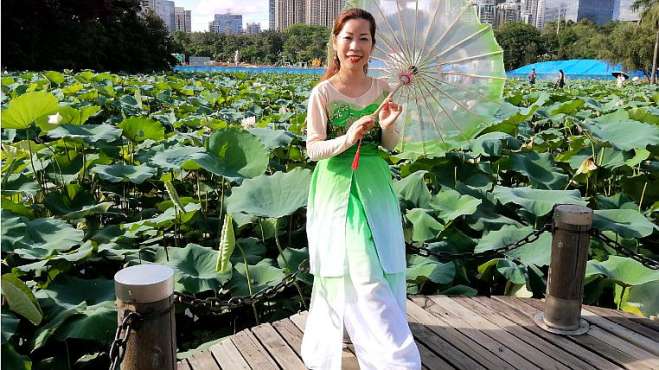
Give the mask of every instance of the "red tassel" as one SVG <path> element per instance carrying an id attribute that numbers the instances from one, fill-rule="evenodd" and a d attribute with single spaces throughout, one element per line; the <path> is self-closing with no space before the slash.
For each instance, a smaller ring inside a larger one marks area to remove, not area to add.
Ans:
<path id="1" fill-rule="evenodd" d="M 354 158 L 352 164 L 352 170 L 357 170 L 358 166 L 359 166 L 360 154 L 361 145 L 362 141 L 360 140 L 358 144 L 358 147 L 354 156 Z"/>

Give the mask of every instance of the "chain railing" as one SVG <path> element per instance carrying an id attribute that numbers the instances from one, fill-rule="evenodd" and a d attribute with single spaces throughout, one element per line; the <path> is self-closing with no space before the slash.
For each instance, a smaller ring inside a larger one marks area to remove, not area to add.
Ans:
<path id="1" fill-rule="evenodd" d="M 625 256 L 633 259 L 639 262 L 645 266 L 653 270 L 659 270 L 659 262 L 653 259 L 643 255 L 635 252 L 625 247 L 620 243 L 604 234 L 602 231 L 595 229 L 592 230 L 592 235 L 614 250 L 618 253 Z"/>
<path id="2" fill-rule="evenodd" d="M 215 297 L 202 298 L 198 298 L 192 295 L 176 292 L 174 293 L 176 302 L 190 307 L 199 309 L 202 308 L 213 314 L 218 315 L 224 314 L 229 312 L 236 308 L 255 304 L 263 301 L 272 299 L 287 288 L 295 284 L 298 274 L 309 272 L 308 259 L 306 259 L 299 264 L 298 268 L 295 272 L 287 274 L 279 283 L 271 287 L 262 290 L 249 296 L 242 296 L 232 297 L 228 299 L 223 299 Z"/>
<path id="3" fill-rule="evenodd" d="M 115 335 L 109 350 L 110 366 L 109 370 L 116 370 L 123 360 L 125 353 L 125 348 L 131 332 L 142 318 L 141 315 L 136 312 L 130 311 L 126 311 L 121 324 L 117 328 Z"/>
<path id="4" fill-rule="evenodd" d="M 448 260 L 458 258 L 468 258 L 472 259 L 481 258 L 493 258 L 499 256 L 537 240 L 544 232 L 551 231 L 552 225 L 548 224 L 537 230 L 534 230 L 522 238 L 512 243 L 507 244 L 501 247 L 477 253 L 471 252 L 456 252 L 434 251 L 424 246 L 407 245 L 407 249 L 412 252 L 424 257 L 432 256 L 442 260 Z"/>

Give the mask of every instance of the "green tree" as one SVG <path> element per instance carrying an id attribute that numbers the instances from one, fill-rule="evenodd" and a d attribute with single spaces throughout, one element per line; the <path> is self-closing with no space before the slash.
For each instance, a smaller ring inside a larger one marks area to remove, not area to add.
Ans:
<path id="1" fill-rule="evenodd" d="M 518 22 L 507 23 L 495 31 L 495 35 L 498 42 L 504 51 L 504 62 L 506 70 L 511 70 L 527 64 L 533 63 L 538 60 L 538 56 L 545 53 L 545 44 L 540 32 L 534 27 L 530 25 Z"/>
<path id="2" fill-rule="evenodd" d="M 309 62 L 313 59 L 318 58 L 322 60 L 326 59 L 327 47 L 327 43 L 329 39 L 329 30 L 325 27 L 299 24 L 288 27 L 285 32 L 286 38 L 283 47 L 283 54 L 287 61 L 294 62 Z"/>
<path id="3" fill-rule="evenodd" d="M 34 70 L 71 68 L 134 72 L 146 72 L 171 68 L 172 41 L 161 20 L 151 13 L 144 16 L 139 16 L 140 4 L 139 0 L 89 0 L 85 1 L 69 0 L 5 0 L 2 4 L 2 45 L 3 63 L 6 68 L 15 70 L 28 69 Z"/>
<path id="4" fill-rule="evenodd" d="M 659 0 L 635 0 L 631 8 L 636 11 L 641 10 L 641 19 L 639 23 L 647 26 L 654 30 L 655 33 L 654 48 L 652 59 L 651 76 L 651 82 L 655 84 L 657 83 L 657 72 L 659 52 Z"/>
<path id="5" fill-rule="evenodd" d="M 653 30 L 649 26 L 644 24 L 640 25 L 628 22 L 621 22 L 616 25 L 609 35 L 607 47 L 601 49 L 598 57 L 609 61 L 613 63 L 620 63 L 627 70 L 642 70 L 650 80 L 652 65 L 652 47 L 655 36 Z"/>

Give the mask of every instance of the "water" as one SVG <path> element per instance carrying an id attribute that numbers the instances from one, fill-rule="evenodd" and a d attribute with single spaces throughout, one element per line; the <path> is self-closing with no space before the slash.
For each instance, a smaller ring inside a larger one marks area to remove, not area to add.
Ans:
<path id="1" fill-rule="evenodd" d="M 325 69 L 323 68 L 307 68 L 285 67 L 238 67 L 216 66 L 174 66 L 174 72 L 235 72 L 258 73 L 276 73 L 305 74 L 314 74 L 319 75 L 323 73 Z"/>

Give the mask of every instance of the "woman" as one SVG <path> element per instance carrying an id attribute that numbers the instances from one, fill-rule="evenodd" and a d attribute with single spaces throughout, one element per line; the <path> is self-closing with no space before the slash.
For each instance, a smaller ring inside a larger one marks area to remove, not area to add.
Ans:
<path id="1" fill-rule="evenodd" d="M 378 144 L 390 150 L 396 146 L 400 136 L 394 123 L 403 109 L 389 99 L 385 102 L 376 122 L 370 117 L 385 100 L 390 89 L 386 81 L 367 77 L 367 64 L 375 43 L 375 21 L 370 13 L 360 9 L 347 9 L 336 19 L 332 34 L 333 53 L 326 74 L 310 94 L 307 119 L 307 151 L 310 158 L 318 162 L 312 176 L 307 212 L 307 228 L 310 258 L 310 270 L 314 277 L 311 305 L 307 319 L 301 354 L 306 366 L 312 369 L 341 369 L 342 341 L 344 326 L 354 345 L 361 369 L 421 369 L 420 356 L 406 320 L 406 306 L 405 253 L 400 210 L 387 164 L 378 154 Z M 357 145 L 362 140 L 360 165 L 354 171 L 351 166 Z"/>

